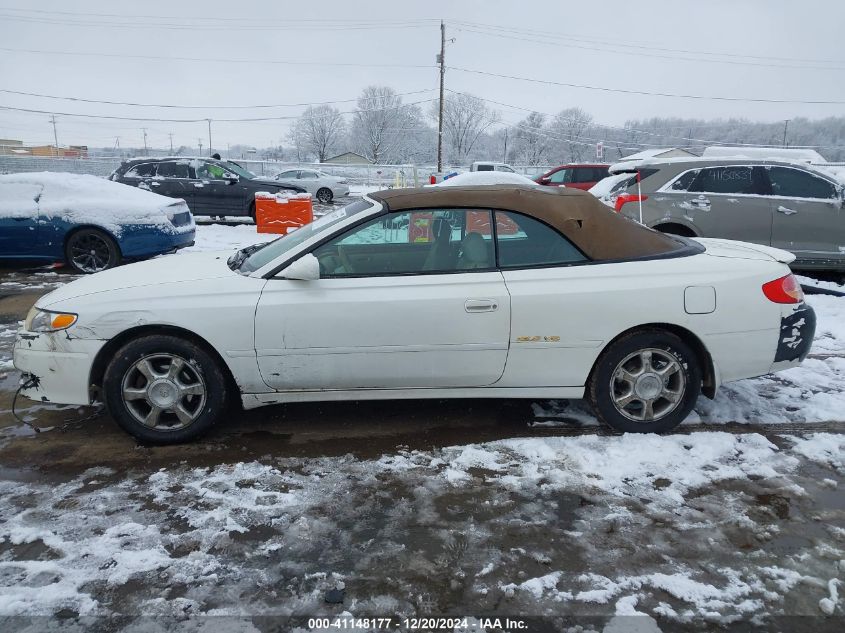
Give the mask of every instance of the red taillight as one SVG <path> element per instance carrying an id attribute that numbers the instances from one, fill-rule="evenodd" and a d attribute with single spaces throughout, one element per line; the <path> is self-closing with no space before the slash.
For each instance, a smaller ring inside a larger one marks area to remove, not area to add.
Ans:
<path id="1" fill-rule="evenodd" d="M 644 201 L 648 199 L 648 195 L 626 194 L 620 194 L 616 199 L 614 208 L 616 212 L 620 212 L 623 205 L 630 202 L 637 202 Z"/>
<path id="2" fill-rule="evenodd" d="M 793 304 L 800 303 L 804 298 L 804 294 L 799 282 L 793 274 L 790 274 L 762 285 L 763 292 L 768 299 L 773 302 L 783 304 Z"/>

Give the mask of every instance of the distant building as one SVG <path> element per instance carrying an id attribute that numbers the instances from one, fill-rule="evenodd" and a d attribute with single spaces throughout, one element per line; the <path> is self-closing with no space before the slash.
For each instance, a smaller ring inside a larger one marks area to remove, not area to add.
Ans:
<path id="1" fill-rule="evenodd" d="M 322 164 L 338 164 L 342 165 L 355 164 L 372 164 L 372 161 L 359 154 L 352 152 L 346 152 L 327 159 Z"/>
<path id="2" fill-rule="evenodd" d="M 72 158 L 88 158 L 88 147 L 83 145 L 72 145 L 68 147 L 61 147 L 57 148 L 53 145 L 33 146 L 25 146 L 22 141 L 9 139 L 0 139 L 0 155 Z"/>
<path id="3" fill-rule="evenodd" d="M 641 151 L 636 153 L 619 159 L 619 162 L 660 158 L 694 157 L 697 155 L 682 148 L 655 148 Z"/>

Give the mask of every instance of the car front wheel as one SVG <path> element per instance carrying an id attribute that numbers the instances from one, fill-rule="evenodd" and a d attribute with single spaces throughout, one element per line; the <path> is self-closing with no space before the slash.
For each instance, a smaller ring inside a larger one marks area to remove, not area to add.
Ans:
<path id="1" fill-rule="evenodd" d="M 99 272 L 117 266 L 120 262 L 121 256 L 120 251 L 116 243 L 108 234 L 100 229 L 80 229 L 69 236 L 65 248 L 65 255 L 67 263 L 77 272 L 86 274 Z"/>
<path id="2" fill-rule="evenodd" d="M 323 187 L 316 192 L 316 196 L 319 202 L 325 204 L 330 204 L 333 198 L 333 193 L 331 189 Z"/>
<path id="3" fill-rule="evenodd" d="M 182 338 L 166 335 L 153 335 L 135 339 L 119 349 L 106 369 L 103 381 L 104 400 L 109 413 L 123 429 L 143 442 L 154 444 L 174 444 L 194 439 L 209 430 L 220 418 L 226 409 L 229 396 L 226 379 L 217 360 L 203 348 Z"/>
<path id="4" fill-rule="evenodd" d="M 598 418 L 616 430 L 623 432 L 665 432 L 677 426 L 689 415 L 701 391 L 701 369 L 694 351 L 679 336 L 660 330 L 641 330 L 622 337 L 605 350 L 597 362 L 588 385 L 588 398 Z"/>

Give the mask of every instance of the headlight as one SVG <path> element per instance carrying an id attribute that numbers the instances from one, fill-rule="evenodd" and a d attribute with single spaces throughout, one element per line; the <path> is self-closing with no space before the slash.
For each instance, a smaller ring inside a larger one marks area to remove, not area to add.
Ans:
<path id="1" fill-rule="evenodd" d="M 32 332 L 52 332 L 66 329 L 70 327 L 77 321 L 78 315 L 71 313 L 55 312 L 43 310 L 33 307 L 29 312 L 26 318 L 25 325 L 26 330 Z"/>

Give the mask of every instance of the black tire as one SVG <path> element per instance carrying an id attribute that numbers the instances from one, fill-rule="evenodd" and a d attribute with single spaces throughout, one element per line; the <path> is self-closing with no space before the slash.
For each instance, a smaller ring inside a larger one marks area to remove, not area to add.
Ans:
<path id="1" fill-rule="evenodd" d="M 677 335 L 658 329 L 644 329 L 627 334 L 610 345 L 599 357 L 589 380 L 587 397 L 598 418 L 615 430 L 625 432 L 660 433 L 673 429 L 685 419 L 693 408 L 701 390 L 702 373 L 696 353 Z M 650 400 L 652 416 L 648 416 L 648 400 L 641 397 L 654 394 L 658 389 L 660 395 Z M 646 353 L 649 359 L 648 368 L 642 361 Z M 631 396 L 630 403 L 623 404 Z M 628 376 L 636 379 L 630 382 Z"/>
<path id="2" fill-rule="evenodd" d="M 326 204 L 330 204 L 333 199 L 333 193 L 331 189 L 323 187 L 316 192 L 316 196 L 319 202 Z"/>
<path id="3" fill-rule="evenodd" d="M 226 377 L 217 359 L 200 346 L 177 336 L 165 335 L 149 335 L 131 341 L 118 350 L 105 370 L 103 388 L 105 404 L 110 414 L 123 429 L 144 443 L 153 444 L 176 444 L 195 439 L 208 431 L 223 415 L 228 408 L 230 397 Z M 147 412 L 148 417 L 152 412 L 152 399 L 166 395 L 171 388 L 170 399 L 174 399 L 174 406 L 168 408 L 159 401 L 161 412 L 155 415 L 155 425 L 146 425 L 138 418 Z M 171 380 L 164 374 L 177 363 L 163 364 L 168 357 L 181 359 L 182 363 L 174 372 L 175 379 Z M 151 380 L 138 366 L 144 362 L 156 380 Z M 187 424 L 175 413 L 178 407 L 183 415 L 194 416 Z M 146 394 L 135 398 L 124 398 L 124 390 L 140 394 Z M 182 395 L 182 388 L 193 391 L 188 395 Z M 201 396 L 197 384 L 204 389 Z"/>
<path id="4" fill-rule="evenodd" d="M 67 239 L 65 245 L 65 259 L 68 265 L 78 273 L 89 274 L 112 268 L 119 265 L 121 260 L 120 250 L 114 239 L 103 230 L 92 228 L 84 228 L 72 233 Z"/>

